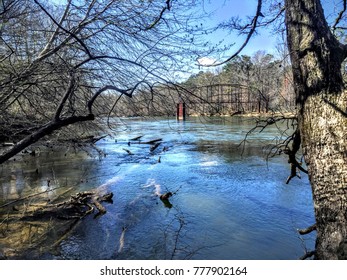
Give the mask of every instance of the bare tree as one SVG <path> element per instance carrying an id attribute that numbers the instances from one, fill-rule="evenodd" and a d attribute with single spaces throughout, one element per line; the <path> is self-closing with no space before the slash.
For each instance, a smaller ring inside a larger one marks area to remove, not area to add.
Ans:
<path id="1" fill-rule="evenodd" d="M 16 144 L 0 155 L 1 164 L 31 144 L 64 127 L 88 121 L 96 121 L 96 117 L 114 108 L 112 102 L 117 102 L 119 96 L 133 97 L 138 90 L 151 89 L 154 82 L 170 80 L 173 72 L 178 69 L 184 69 L 186 61 L 183 56 L 197 48 L 192 43 L 198 30 L 189 24 L 199 18 L 193 14 L 191 2 L 187 1 L 177 2 L 169 0 L 165 1 L 156 0 L 152 1 L 87 0 L 81 1 L 69 0 L 62 4 L 53 5 L 50 1 L 38 0 L 28 1 L 22 0 L 2 1 L 1 20 L 0 67 L 1 71 L 0 80 L 0 140 L 12 140 Z M 102 99 L 115 95 L 119 95 L 108 101 L 98 102 Z"/>

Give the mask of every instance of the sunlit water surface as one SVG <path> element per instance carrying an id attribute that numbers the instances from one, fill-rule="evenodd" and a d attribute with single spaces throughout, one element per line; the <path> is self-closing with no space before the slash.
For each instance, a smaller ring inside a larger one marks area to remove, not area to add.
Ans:
<path id="1" fill-rule="evenodd" d="M 84 219 L 54 253 L 44 254 L 40 258 L 69 259 L 296 259 L 304 254 L 305 248 L 313 249 L 315 236 L 299 237 L 296 228 L 303 228 L 313 224 L 314 220 L 311 191 L 307 178 L 294 178 L 289 185 L 285 184 L 290 168 L 284 155 L 266 160 L 266 146 L 279 135 L 276 127 L 252 135 L 243 150 L 239 145 L 246 133 L 254 124 L 251 119 L 235 118 L 224 120 L 191 118 L 185 122 L 157 119 L 125 119 L 117 122 L 115 138 L 105 138 L 97 143 L 97 147 L 105 153 L 105 157 L 76 156 L 71 150 L 58 153 L 42 153 L 40 158 L 28 158 L 30 170 L 21 170 L 20 165 L 13 165 L 12 176 L 17 176 L 17 193 L 27 191 L 28 185 L 39 184 L 45 187 L 48 178 L 53 178 L 52 183 L 69 186 L 74 185 L 77 192 L 101 186 L 114 193 L 114 204 L 105 204 L 108 213 L 95 219 L 91 215 Z M 128 140 L 141 135 L 143 141 L 162 138 L 162 144 L 151 153 L 150 145 L 133 143 L 128 146 Z M 3 181 L 2 196 L 7 199 L 16 192 L 11 191 L 11 184 Z M 157 195 L 172 191 L 173 195 L 166 206 Z M 130 150 L 133 155 L 129 155 L 124 149 Z"/>

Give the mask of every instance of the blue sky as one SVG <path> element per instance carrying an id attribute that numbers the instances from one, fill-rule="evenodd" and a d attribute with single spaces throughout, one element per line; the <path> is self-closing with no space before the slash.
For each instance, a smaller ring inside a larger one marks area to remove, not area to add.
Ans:
<path id="1" fill-rule="evenodd" d="M 247 16 L 254 17 L 257 6 L 257 0 L 202 0 L 203 4 L 201 6 L 201 10 L 205 10 L 207 12 L 214 12 L 209 21 L 205 21 L 204 25 L 208 24 L 214 26 L 223 20 L 227 20 L 234 16 L 238 16 L 241 18 L 246 18 Z M 265 50 L 270 53 L 275 54 L 276 50 L 275 46 L 280 40 L 269 30 L 263 28 L 259 30 L 259 34 L 253 37 L 249 43 L 242 52 L 242 54 L 252 55 L 254 53 L 259 50 Z M 236 51 L 244 41 L 244 36 L 238 36 L 235 32 L 230 34 L 226 32 L 221 32 L 213 34 L 209 38 L 211 41 L 218 42 L 223 39 L 225 43 L 236 43 L 230 50 L 230 54 Z M 342 0 L 320 0 L 325 10 L 327 16 L 332 20 L 336 18 L 336 16 L 342 7 Z M 49 0 L 58 3 L 63 3 L 67 0 Z M 265 12 L 265 4 L 263 4 L 263 9 Z M 262 2 L 268 2 L 267 0 Z"/>
<path id="2" fill-rule="evenodd" d="M 248 16 L 253 17 L 255 14 L 258 0 L 204 0 L 204 8 L 208 11 L 215 11 L 213 16 L 209 22 L 209 24 L 214 25 L 218 24 L 218 22 L 229 19 L 234 16 L 238 16 L 241 18 L 245 18 Z M 252 38 L 241 54 L 251 55 L 259 50 L 264 50 L 275 55 L 276 55 L 276 45 L 281 42 L 280 38 L 275 35 L 270 28 L 266 29 L 263 28 L 259 30 L 259 34 Z M 226 31 L 223 35 L 221 32 L 211 36 L 210 39 L 218 42 L 222 37 L 228 44 L 233 42 L 236 44 L 230 50 L 229 54 L 231 54 L 237 50 L 241 46 L 244 41 L 245 37 L 239 36 L 235 33 L 227 34 Z M 342 0 L 322 0 L 321 2 L 325 11 L 325 14 L 330 21 L 334 21 L 337 15 L 342 8 Z M 265 4 L 263 4 L 264 15 L 266 10 Z"/>
<path id="3" fill-rule="evenodd" d="M 210 22 L 211 25 L 216 25 L 221 21 L 230 19 L 232 17 L 237 16 L 245 20 L 248 16 L 252 18 L 255 14 L 257 6 L 257 0 L 241 0 L 243 1 L 235 0 L 206 0 L 205 3 L 205 8 L 210 11 L 215 11 L 213 16 Z M 254 36 L 249 43 L 245 48 L 242 53 L 243 54 L 251 55 L 258 50 L 266 50 L 271 53 L 275 52 L 275 46 L 277 41 L 276 37 L 271 34 L 269 30 L 261 29 L 259 35 Z M 235 44 L 230 51 L 230 54 L 238 49 L 244 41 L 245 37 L 243 36 L 239 36 L 234 32 L 230 33 L 224 32 L 224 38 L 227 43 L 235 43 Z M 223 34 L 221 33 L 212 36 L 212 40 L 219 41 Z"/>
<path id="4" fill-rule="evenodd" d="M 203 4 L 199 1 L 197 1 L 198 5 L 197 9 L 202 11 L 211 12 L 213 11 L 213 15 L 208 19 L 203 21 L 204 26 L 215 26 L 222 21 L 228 20 L 233 17 L 237 16 L 242 19 L 253 18 L 257 8 L 257 0 L 202 0 Z M 278 54 L 275 46 L 282 42 L 280 36 L 276 36 L 270 26 L 268 29 L 262 28 L 258 30 L 258 35 L 253 36 L 248 44 L 240 54 L 252 56 L 256 51 L 263 50 L 276 56 Z M 208 39 L 212 42 L 216 43 L 222 41 L 222 45 L 227 45 L 235 43 L 225 54 L 224 58 L 230 56 L 238 50 L 245 40 L 245 36 L 240 36 L 235 32 L 220 31 L 208 36 Z M 325 14 L 331 22 L 335 19 L 338 13 L 342 8 L 342 0 L 322 0 L 321 2 L 325 10 Z M 207 64 L 210 64 L 217 60 L 222 62 L 223 58 L 217 57 L 207 57 L 206 60 Z M 67 0 L 50 0 L 59 3 L 65 2 Z M 263 12 L 266 16 L 266 5 L 263 3 Z M 166 0 L 162 0 L 164 4 Z"/>

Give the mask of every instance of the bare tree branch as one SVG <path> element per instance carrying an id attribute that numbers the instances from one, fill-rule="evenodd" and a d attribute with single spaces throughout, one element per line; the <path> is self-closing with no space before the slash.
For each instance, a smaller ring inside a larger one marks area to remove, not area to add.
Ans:
<path id="1" fill-rule="evenodd" d="M 73 93 L 75 85 L 75 81 L 74 77 L 71 77 L 68 87 L 62 99 L 61 100 L 60 104 L 59 104 L 57 109 L 55 113 L 54 119 L 57 120 L 59 120 L 63 109 L 66 102 L 70 95 Z"/>
<path id="2" fill-rule="evenodd" d="M 121 89 L 115 86 L 111 85 L 109 85 L 105 86 L 97 91 L 88 102 L 88 109 L 91 114 L 92 111 L 92 107 L 97 97 L 103 92 L 111 90 L 119 92 L 121 95 L 125 95 L 129 97 L 132 97 L 132 95 L 137 88 L 141 83 L 142 82 L 138 82 L 135 86 L 129 89 Z"/>
<path id="3" fill-rule="evenodd" d="M 44 12 L 54 23 L 55 24 L 62 30 L 68 34 L 72 37 L 77 41 L 79 42 L 79 43 L 83 48 L 86 53 L 89 57 L 92 57 L 92 55 L 90 51 L 86 45 L 75 33 L 70 31 L 66 29 L 59 23 L 58 23 L 50 13 L 36 0 L 33 1 L 44 11 Z"/>
<path id="4" fill-rule="evenodd" d="M 332 27 L 333 32 L 335 32 L 335 31 L 337 28 L 337 26 L 340 22 L 343 16 L 343 15 L 347 9 L 347 0 L 343 0 L 343 8 L 340 12 L 334 23 Z"/>
<path id="5" fill-rule="evenodd" d="M 55 39 L 58 34 L 59 30 L 61 29 L 60 26 L 62 26 L 62 25 L 68 14 L 70 8 L 71 2 L 73 0 L 68 0 L 65 10 L 59 22 L 59 26 L 58 24 L 54 32 L 48 42 L 44 48 L 39 55 L 39 57 L 41 57 L 49 51 Z"/>
<path id="6" fill-rule="evenodd" d="M 263 16 L 261 12 L 262 4 L 262 0 L 258 0 L 258 3 L 256 13 L 252 20 L 251 24 L 251 28 L 244 42 L 236 52 L 227 59 L 221 62 L 215 63 L 208 65 L 202 65 L 200 66 L 209 67 L 213 67 L 222 65 L 230 61 L 241 53 L 241 52 L 247 45 L 257 28 L 258 24 L 258 18 Z"/>
<path id="7" fill-rule="evenodd" d="M 171 2 L 170 4 L 171 0 L 166 0 L 166 6 L 163 7 L 159 15 L 155 20 L 153 20 L 155 21 L 143 30 L 147 31 L 155 27 L 160 21 L 163 17 L 164 14 L 166 10 L 170 10 L 172 4 Z"/>

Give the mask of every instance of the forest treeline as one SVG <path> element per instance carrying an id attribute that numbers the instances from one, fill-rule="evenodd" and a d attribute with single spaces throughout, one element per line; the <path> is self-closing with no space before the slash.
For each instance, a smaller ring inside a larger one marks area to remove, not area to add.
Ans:
<path id="1" fill-rule="evenodd" d="M 231 115 L 236 112 L 245 113 L 294 112 L 295 106 L 295 98 L 291 71 L 289 63 L 284 59 L 277 59 L 274 55 L 270 54 L 265 51 L 257 51 L 252 56 L 244 55 L 238 56 L 233 60 L 217 70 L 206 70 L 190 75 L 188 79 L 176 84 L 162 84 L 152 87 L 151 90 L 140 90 L 130 99 L 123 99 L 118 102 L 116 111 L 119 116 L 175 116 L 176 112 L 176 104 L 180 102 L 185 102 L 188 115 L 205 115 L 212 116 Z M 116 98 L 114 95 L 109 98 Z"/>

